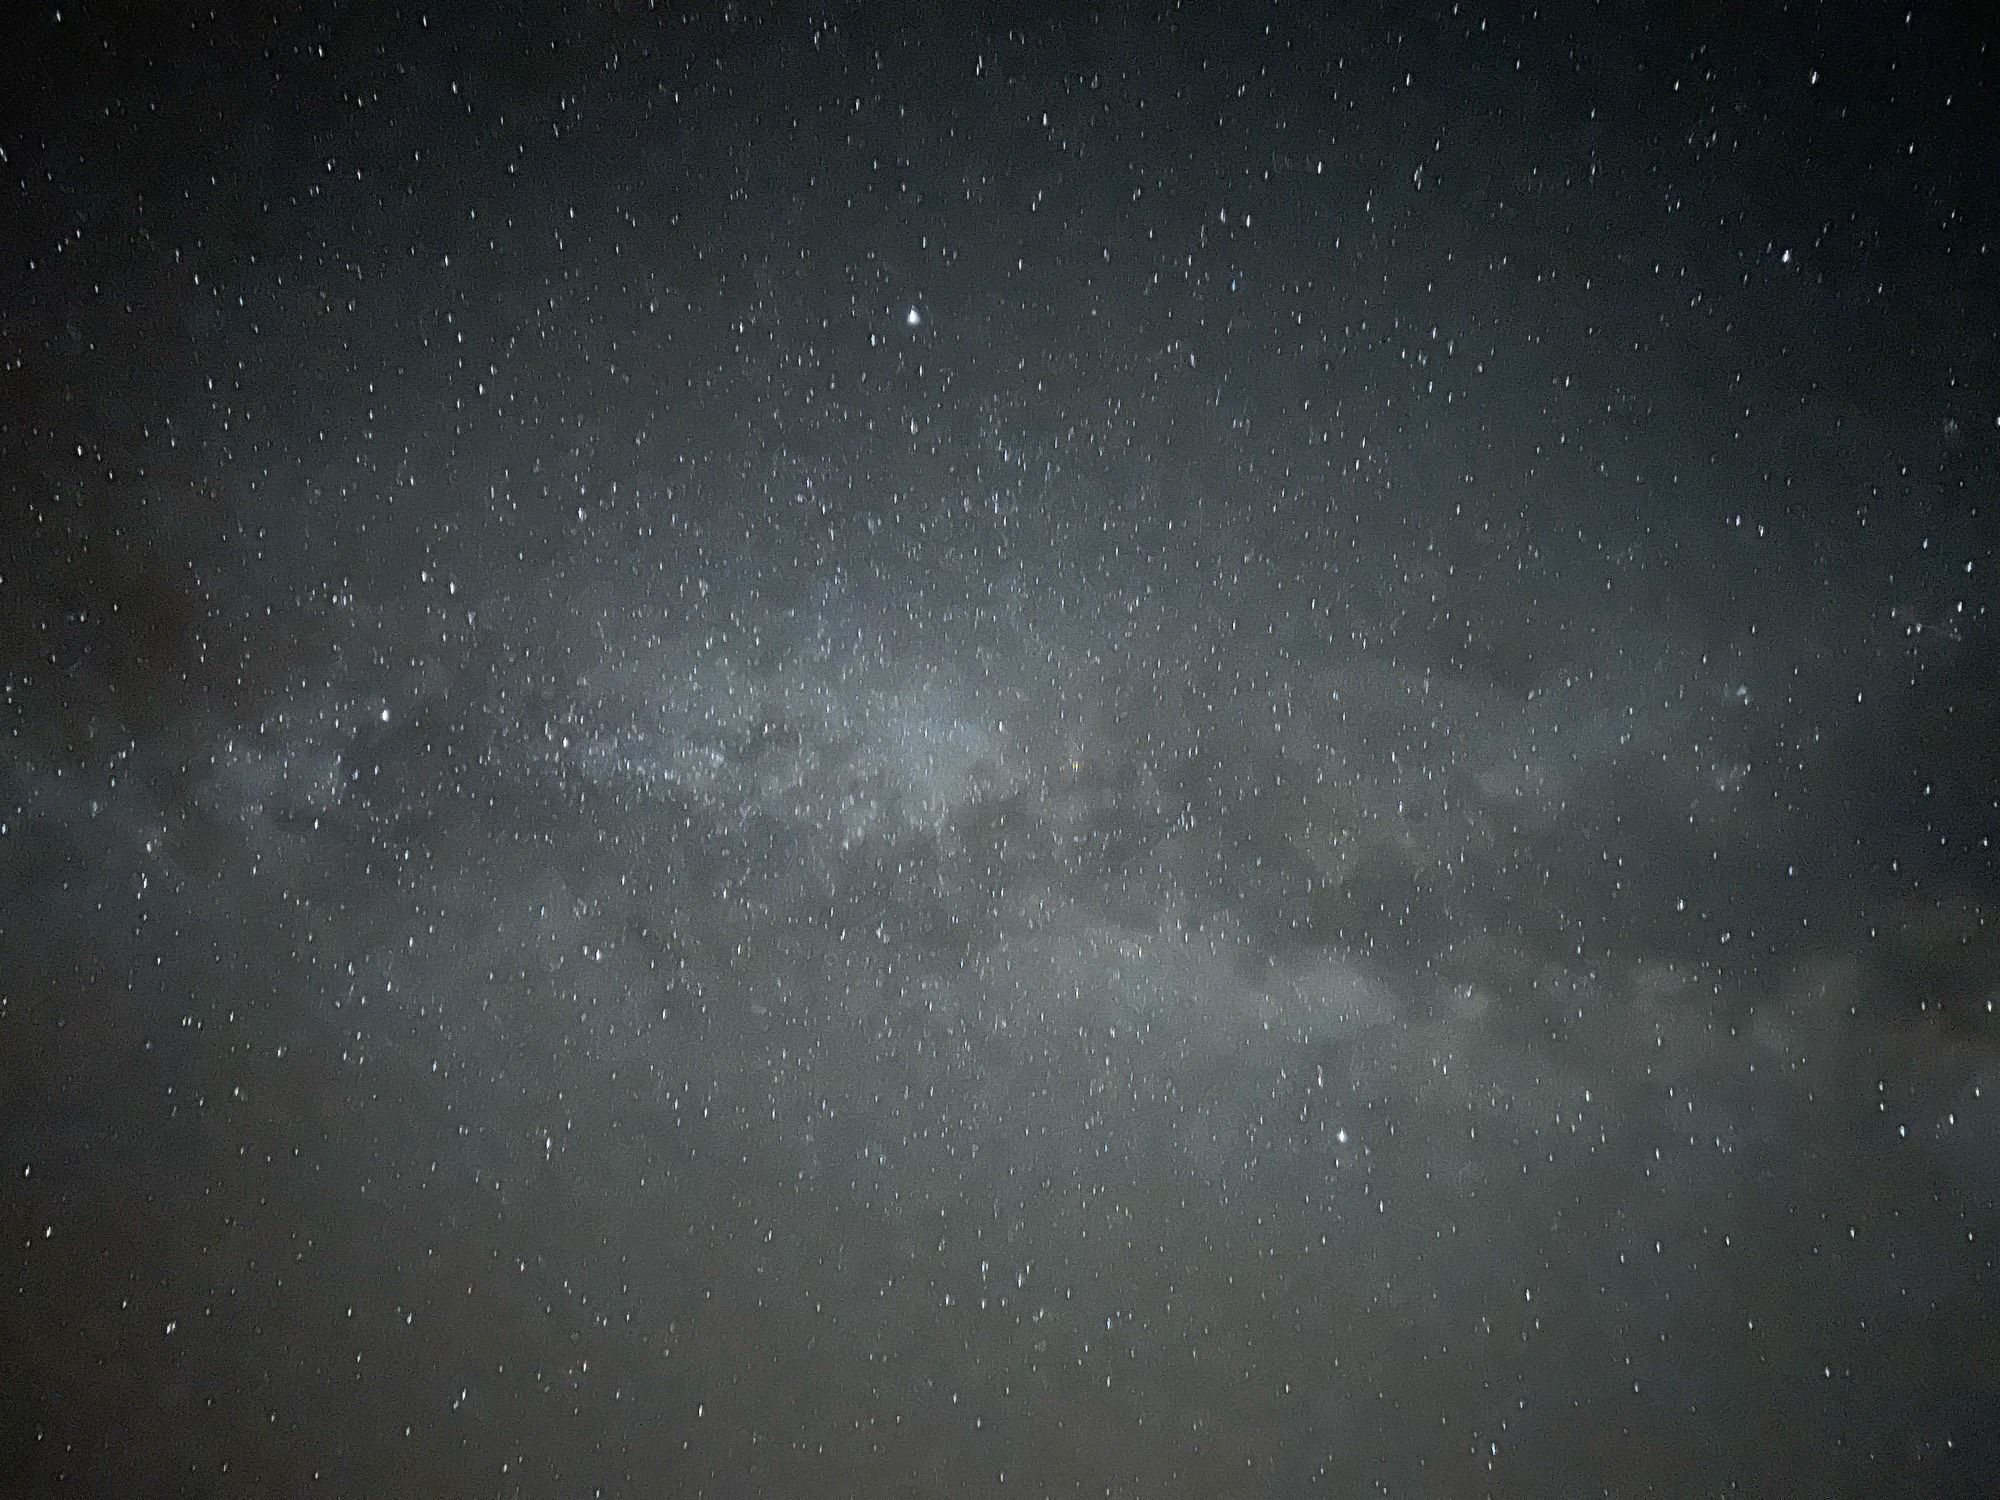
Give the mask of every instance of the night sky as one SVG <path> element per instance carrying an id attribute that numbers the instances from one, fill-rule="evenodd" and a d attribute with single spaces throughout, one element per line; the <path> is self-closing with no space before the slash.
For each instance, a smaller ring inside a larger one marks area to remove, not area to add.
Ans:
<path id="1" fill-rule="evenodd" d="M 2000 1493 L 2000 500 L 2000 51 L 1959 12 L 1882 6 L 731 4 L 696 13 L 646 0 L 160 5 L 15 0 L 0 56 L 0 1492 L 10 1496 L 1950 1496 Z"/>

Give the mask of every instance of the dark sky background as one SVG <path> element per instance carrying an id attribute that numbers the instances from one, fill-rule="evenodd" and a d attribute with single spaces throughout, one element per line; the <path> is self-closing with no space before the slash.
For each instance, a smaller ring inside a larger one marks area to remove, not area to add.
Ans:
<path id="1" fill-rule="evenodd" d="M 2000 452 L 2000 57 L 1952 11 L 1888 6 L 1215 6 L 463 4 L 20 4 L 8 10 L 0 112 L 0 1489 L 25 1496 L 1911 1496 L 1991 1494 L 2000 1468 L 2000 940 L 1995 486 Z"/>

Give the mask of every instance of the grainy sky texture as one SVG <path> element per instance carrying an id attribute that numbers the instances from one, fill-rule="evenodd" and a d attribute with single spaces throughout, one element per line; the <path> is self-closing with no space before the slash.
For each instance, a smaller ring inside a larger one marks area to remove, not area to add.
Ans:
<path id="1" fill-rule="evenodd" d="M 1457 6 L 341 3 L 187 6 L 20 2 L 6 16 L 0 113 L 0 1489 L 24 1496 L 1524 1497 L 1992 1495 L 2000 1469 L 2000 938 L 1995 486 L 2000 456 L 2000 57 L 1964 11 L 1846 4 Z"/>

